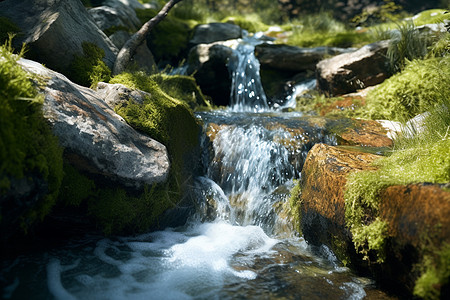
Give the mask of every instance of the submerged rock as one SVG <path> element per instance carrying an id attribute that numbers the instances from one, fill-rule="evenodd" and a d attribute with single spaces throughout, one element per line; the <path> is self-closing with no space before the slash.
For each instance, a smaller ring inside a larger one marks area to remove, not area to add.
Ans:
<path id="1" fill-rule="evenodd" d="M 131 127 L 105 103 L 101 95 L 90 89 L 74 84 L 61 74 L 52 71 L 33 61 L 22 59 L 18 63 L 27 71 L 47 80 L 45 89 L 43 91 L 45 95 L 44 108 L 44 116 L 51 124 L 53 131 L 68 154 L 69 159 L 76 162 L 77 167 L 95 174 L 101 175 L 129 186 L 140 186 L 144 184 L 151 184 L 165 181 L 168 176 L 170 163 L 165 146 L 145 135 L 139 133 Z"/>
<path id="2" fill-rule="evenodd" d="M 29 50 L 27 56 L 57 71 L 66 73 L 70 72 L 69 68 L 75 56 L 83 56 L 83 50 L 82 44 L 86 42 L 94 44 L 104 50 L 105 55 L 103 60 L 108 67 L 112 68 L 115 61 L 118 50 L 100 29 L 95 24 L 80 1 L 76 0 L 7 0 L 0 2 L 0 15 L 8 18 L 16 24 L 21 29 L 23 34 L 17 36 L 14 40 L 17 49 L 21 47 L 22 43 L 26 43 Z"/>
<path id="3" fill-rule="evenodd" d="M 388 76 L 388 68 L 386 54 L 389 42 L 386 40 L 367 45 L 353 52 L 341 54 L 325 60 L 320 61 L 317 65 L 316 75 L 318 84 L 318 89 L 327 95 L 332 96 L 354 92 L 359 89 L 378 84 L 384 81 Z"/>

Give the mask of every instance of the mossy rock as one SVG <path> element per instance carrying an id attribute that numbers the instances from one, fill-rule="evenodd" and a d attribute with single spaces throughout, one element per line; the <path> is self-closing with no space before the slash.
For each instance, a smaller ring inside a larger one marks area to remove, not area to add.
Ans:
<path id="1" fill-rule="evenodd" d="M 413 19 L 415 26 L 419 26 L 427 24 L 441 23 L 445 21 L 446 20 L 450 20 L 450 14 L 447 13 L 447 10 L 443 9 L 429 9 L 431 10 L 426 10 L 416 15 Z"/>
<path id="2" fill-rule="evenodd" d="M 73 81 L 81 85 L 89 87 L 95 85 L 101 81 L 108 82 L 111 76 L 111 71 L 106 64 L 101 60 L 105 57 L 105 53 L 103 49 L 92 43 L 86 42 L 82 43 L 83 52 L 83 56 L 78 55 L 74 56 L 73 60 L 69 68 L 69 72 L 68 77 Z"/>
<path id="3" fill-rule="evenodd" d="M 210 108 L 211 106 L 209 102 L 205 97 L 200 89 L 196 83 L 195 79 L 191 76 L 177 75 L 166 75 L 161 73 L 150 76 L 159 86 L 162 90 L 175 99 L 179 99 L 188 104 L 190 108 L 194 110 L 200 107 L 206 108 Z"/>
<path id="4" fill-rule="evenodd" d="M 385 119 L 399 121 L 404 121 L 426 111 L 443 102 L 450 94 L 450 56 L 446 56 L 421 60 L 415 60 L 409 63 L 403 71 L 391 77 L 368 93 L 367 98 L 367 105 L 365 108 L 364 116 L 372 119 Z"/>
<path id="5" fill-rule="evenodd" d="M 9 220 L 12 224 L 2 224 L 2 228 L 10 226 L 8 235 L 17 231 L 18 222 L 25 232 L 37 221 L 43 219 L 49 212 L 56 200 L 63 175 L 62 168 L 62 150 L 58 143 L 58 139 L 53 135 L 49 126 L 43 117 L 42 108 L 43 98 L 38 95 L 31 76 L 24 71 L 17 63 L 20 56 L 13 55 L 10 42 L 0 47 L 0 84 L 1 88 L 0 93 L 0 196 L 2 207 L 9 200 L 14 199 L 13 204 L 8 211 L 7 219 L 0 216 L 0 220 Z M 23 194 L 14 194 L 15 182 L 22 179 L 26 181 L 31 191 L 24 194 L 23 189 L 18 189 Z M 20 204 L 24 207 L 18 215 L 12 215 L 12 211 L 17 209 Z M 38 195 L 37 200 L 33 192 Z"/>
<path id="6" fill-rule="evenodd" d="M 90 177 L 82 178 L 83 174 L 79 173 L 74 175 L 73 169 L 69 176 L 75 176 L 76 180 L 72 179 L 67 186 L 68 190 L 81 188 L 83 197 L 73 197 L 64 200 L 72 206 L 82 202 L 86 203 L 87 211 L 98 223 L 105 234 L 116 234 L 142 232 L 151 228 L 157 228 L 163 213 L 178 204 L 182 198 L 183 188 L 189 177 L 196 168 L 195 154 L 198 149 L 200 127 L 187 103 L 173 97 L 166 93 L 161 86 L 175 94 L 181 93 L 181 89 L 171 88 L 171 84 L 178 83 L 177 79 L 165 82 L 163 75 L 154 77 L 138 71 L 138 73 L 123 73 L 113 78 L 110 83 L 121 83 L 133 89 L 139 89 L 147 92 L 151 95 L 141 104 L 131 102 L 118 106 L 116 110 L 130 125 L 166 145 L 171 162 L 171 167 L 168 182 L 147 187 L 138 191 L 116 186 L 95 179 L 95 187 L 90 188 Z M 182 98 L 193 99 L 192 91 L 190 90 Z"/>

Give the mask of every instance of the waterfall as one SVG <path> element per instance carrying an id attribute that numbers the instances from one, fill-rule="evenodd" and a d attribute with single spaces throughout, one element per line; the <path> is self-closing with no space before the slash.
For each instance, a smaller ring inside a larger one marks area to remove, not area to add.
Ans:
<path id="1" fill-rule="evenodd" d="M 315 86 L 313 80 L 294 86 L 294 94 L 270 108 L 259 77 L 260 65 L 254 54 L 255 45 L 261 42 L 258 35 L 244 37 L 229 65 L 232 79 L 231 107 L 227 110 L 195 113 L 203 121 L 206 132 L 210 126 L 214 127 L 214 137 L 203 136 L 205 172 L 194 179 L 189 196 L 195 211 L 184 226 L 133 236 L 107 238 L 90 236 L 69 243 L 64 247 L 29 257 L 21 257 L 0 272 L 0 283 L 6 287 L 2 295 L 4 298 L 67 299 L 249 299 L 287 298 L 324 299 L 363 299 L 371 288 L 371 281 L 354 275 L 341 265 L 330 249 L 324 246 L 317 249 L 309 246 L 303 238 L 289 233 L 291 229 L 284 210 L 294 179 L 299 179 L 302 165 L 310 148 L 316 143 L 336 144 L 336 140 L 317 125 L 313 125 L 295 113 L 275 112 L 283 107 L 295 107 L 295 96 Z"/>
<path id="2" fill-rule="evenodd" d="M 241 225 L 257 225 L 263 227 L 266 232 L 271 232 L 276 216 L 273 206 L 278 199 L 274 195 L 275 190 L 286 184 L 292 183 L 292 178 L 297 174 L 289 159 L 289 150 L 283 146 L 280 140 L 292 138 L 283 129 L 269 130 L 260 125 L 253 125 L 247 126 L 228 126 L 220 131 L 216 136 L 213 142 L 215 156 L 208 171 L 208 177 L 214 180 L 223 190 L 235 212 L 235 221 Z"/>
<path id="3" fill-rule="evenodd" d="M 244 37 L 237 47 L 228 65 L 232 79 L 231 94 L 230 96 L 231 110 L 238 112 L 262 112 L 269 109 L 266 96 L 261 83 L 260 72 L 260 64 L 254 54 L 255 46 L 263 42 L 255 35 L 250 36 L 244 30 Z"/>

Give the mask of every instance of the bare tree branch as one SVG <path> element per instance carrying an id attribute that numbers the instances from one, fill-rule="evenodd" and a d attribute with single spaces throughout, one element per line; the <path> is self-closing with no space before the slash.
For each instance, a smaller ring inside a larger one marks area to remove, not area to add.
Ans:
<path id="1" fill-rule="evenodd" d="M 152 29 L 155 26 L 166 17 L 170 9 L 176 4 L 183 0 L 169 0 L 159 12 L 158 14 L 148 21 L 134 34 L 131 37 L 124 45 L 121 49 L 116 59 L 113 69 L 113 75 L 116 75 L 124 71 L 127 65 L 128 65 L 136 50 L 146 38 L 149 33 Z"/>

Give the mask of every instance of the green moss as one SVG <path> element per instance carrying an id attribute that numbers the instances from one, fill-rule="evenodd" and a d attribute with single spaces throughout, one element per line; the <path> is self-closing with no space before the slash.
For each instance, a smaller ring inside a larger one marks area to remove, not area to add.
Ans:
<path id="1" fill-rule="evenodd" d="M 291 193 L 290 197 L 288 201 L 290 209 L 289 209 L 291 217 L 293 221 L 293 226 L 296 231 L 301 235 L 302 230 L 301 229 L 301 204 L 302 206 L 301 199 L 301 188 L 299 180 L 295 180 L 294 183 L 294 187 L 292 188 L 290 193 Z"/>
<path id="2" fill-rule="evenodd" d="M 0 16 L 0 44 L 4 45 L 3 44 L 8 41 L 9 37 L 9 34 L 18 34 L 21 32 L 20 28 L 7 18 L 5 17 Z"/>
<path id="3" fill-rule="evenodd" d="M 180 57 L 186 49 L 191 35 L 191 23 L 177 18 L 169 15 L 152 29 L 147 40 L 149 47 L 153 54 L 156 61 L 161 61 L 168 62 L 173 65 L 178 61 Z M 158 13 L 158 11 L 151 9 L 138 10 L 136 12 L 139 19 L 144 23 L 148 21 Z"/>
<path id="4" fill-rule="evenodd" d="M 191 109 L 195 110 L 200 106 L 208 108 L 212 106 L 210 104 L 206 99 L 202 92 L 196 83 L 195 79 L 191 76 L 175 75 L 168 75 L 160 73 L 159 74 L 155 74 L 150 77 L 153 81 L 154 80 L 163 91 L 175 99 L 181 100 L 189 105 Z"/>
<path id="5" fill-rule="evenodd" d="M 100 215 L 104 225 L 111 223 L 114 225 L 107 225 L 106 231 L 128 227 L 132 225 L 139 229 L 144 228 L 149 224 L 156 222 L 160 213 L 177 204 L 180 200 L 182 192 L 182 184 L 195 167 L 187 164 L 195 164 L 190 156 L 197 146 L 200 128 L 188 104 L 167 94 L 161 86 L 175 94 L 180 93 L 181 89 L 171 87 L 171 83 L 177 83 L 177 78 L 173 81 L 164 79 L 166 75 L 150 76 L 140 72 L 135 73 L 123 73 L 113 78 L 110 83 L 121 83 L 131 88 L 145 91 L 151 94 L 142 105 L 131 102 L 126 105 L 116 107 L 116 111 L 132 126 L 164 144 L 167 148 L 171 162 L 171 167 L 169 179 L 165 185 L 154 186 L 141 196 L 131 196 L 124 192 L 118 192 L 111 207 L 107 210 L 107 203 L 102 204 L 106 198 L 100 194 L 99 201 L 93 203 L 90 209 L 93 214 Z M 132 222 L 123 218 L 118 213 L 124 210 L 135 216 Z M 187 95 L 179 98 L 192 98 L 192 92 L 187 90 Z M 115 194 L 111 191 L 106 193 Z M 146 213 L 141 212 L 142 208 Z"/>
<path id="6" fill-rule="evenodd" d="M 346 222 L 352 233 L 355 246 L 366 258 L 371 249 L 377 253 L 379 261 L 383 261 L 383 241 L 386 237 L 386 224 L 378 218 L 379 196 L 380 192 L 389 186 L 424 182 L 439 183 L 446 183 L 450 181 L 450 140 L 450 136 L 432 143 L 419 145 L 395 151 L 392 155 L 375 161 L 375 165 L 380 168 L 376 171 L 367 171 L 350 174 L 348 178 L 345 192 L 346 208 Z"/>
<path id="7" fill-rule="evenodd" d="M 132 233 L 147 230 L 152 226 L 157 225 L 159 216 L 166 210 L 174 206 L 167 191 L 168 186 L 154 185 L 151 187 L 146 186 L 143 193 L 135 195 L 120 188 L 105 188 L 99 190 L 97 196 L 90 199 L 88 203 L 88 210 L 90 214 L 94 216 L 101 226 L 102 230 L 107 235 L 130 232 Z"/>
<path id="8" fill-rule="evenodd" d="M 60 196 L 58 200 L 62 203 L 67 206 L 78 206 L 85 200 L 96 194 L 96 187 L 94 181 L 83 175 L 75 168 L 71 165 L 65 162 L 64 167 L 64 177 L 61 185 L 60 192 Z"/>
<path id="9" fill-rule="evenodd" d="M 334 32 L 328 32 L 324 33 L 320 32 L 305 32 L 302 30 L 295 29 L 292 35 L 288 38 L 287 44 L 302 47 L 317 47 L 322 46 L 345 47 L 359 47 L 370 43 L 374 41 L 371 35 L 365 32 L 350 31 Z"/>
<path id="10" fill-rule="evenodd" d="M 131 33 L 129 28 L 125 26 L 112 26 L 102 31 L 108 36 L 108 37 L 115 33 L 119 31 L 125 31 Z"/>
<path id="11" fill-rule="evenodd" d="M 373 36 L 366 32 L 359 32 L 348 28 L 342 23 L 336 20 L 332 17 L 331 13 L 324 12 L 319 14 L 305 16 L 301 18 L 302 22 L 283 26 L 287 30 L 291 30 L 291 34 L 288 38 L 287 44 L 303 47 L 330 46 L 342 47 L 361 46 L 373 42 Z"/>
<path id="12" fill-rule="evenodd" d="M 444 244 L 440 250 L 424 256 L 421 268 L 421 275 L 415 283 L 414 290 L 414 295 L 426 299 L 441 299 L 441 290 L 443 286 L 450 284 L 449 280 L 450 278 L 450 244 Z"/>
<path id="13" fill-rule="evenodd" d="M 415 60 L 409 63 L 403 71 L 391 77 L 368 93 L 367 98 L 367 105 L 363 113 L 364 116 L 371 119 L 384 119 L 402 121 L 424 112 L 444 101 L 444 98 L 450 96 L 450 55 L 442 58 L 433 58 L 422 60 Z"/>
<path id="14" fill-rule="evenodd" d="M 413 19 L 415 26 L 419 26 L 427 24 L 441 23 L 445 20 L 449 20 L 450 19 L 450 15 L 444 13 L 448 10 L 440 9 L 429 9 L 431 10 L 427 10 L 423 11 L 414 17 L 416 18 Z"/>
<path id="15" fill-rule="evenodd" d="M 48 191 L 44 199 L 39 199 L 38 203 L 21 217 L 24 231 L 38 219 L 42 219 L 49 211 L 55 202 L 63 175 L 62 170 L 62 150 L 59 146 L 57 138 L 52 134 L 51 130 L 43 117 L 42 110 L 43 97 L 37 94 L 37 90 L 32 81 L 32 77 L 16 63 L 21 54 L 17 56 L 12 54 L 11 41 L 0 47 L 0 84 L 1 88 L 0 93 L 0 194 L 7 192 L 10 187 L 10 179 L 15 178 L 19 179 L 28 176 L 32 181 L 35 176 L 44 179 L 48 185 Z"/>
<path id="16" fill-rule="evenodd" d="M 83 56 L 75 56 L 69 68 L 69 72 L 68 77 L 73 81 L 84 86 L 94 86 L 101 81 L 108 82 L 111 76 L 111 71 L 102 60 L 104 58 L 105 54 L 104 50 L 92 43 L 86 42 L 82 43 L 83 52 Z"/>

